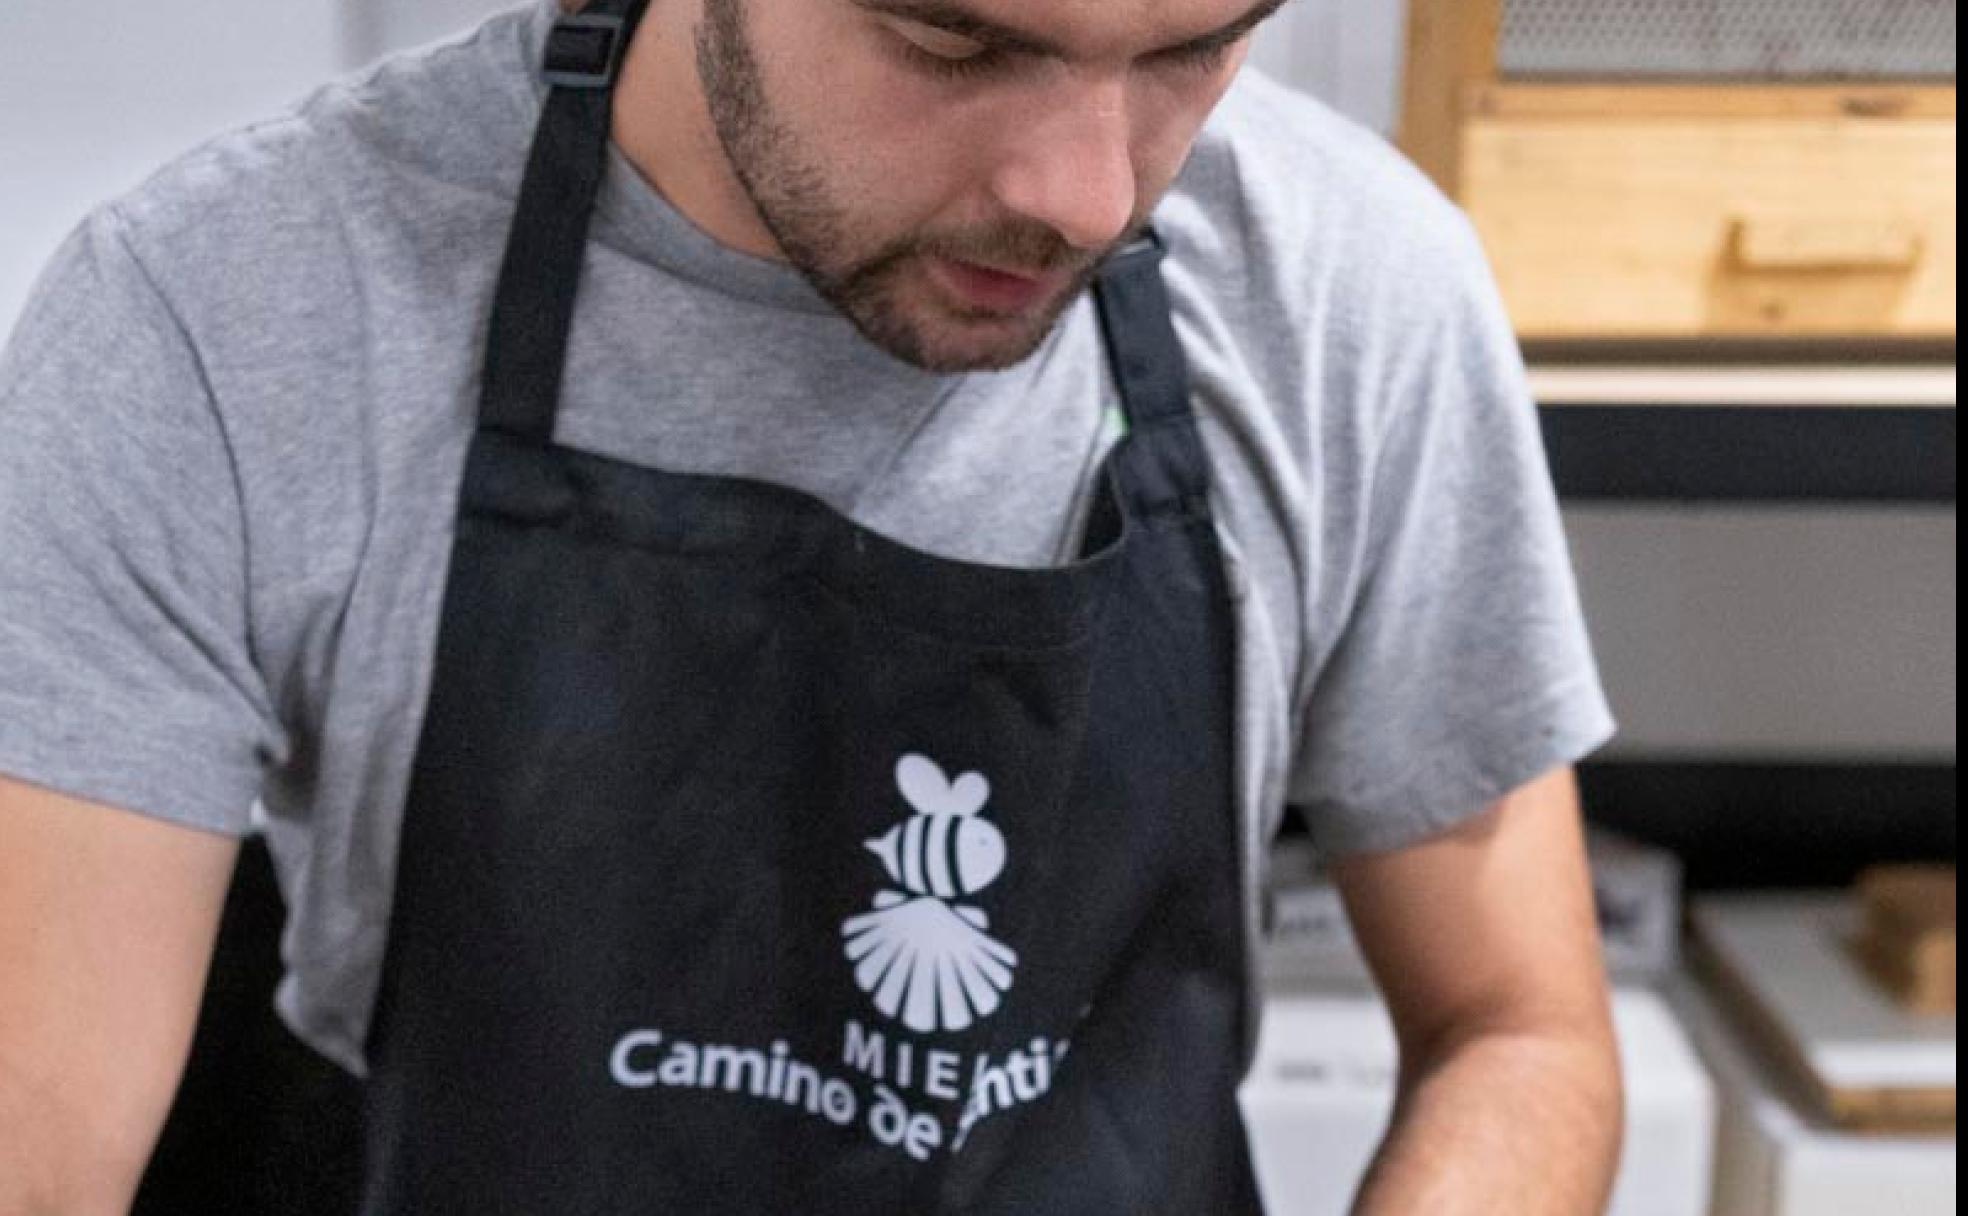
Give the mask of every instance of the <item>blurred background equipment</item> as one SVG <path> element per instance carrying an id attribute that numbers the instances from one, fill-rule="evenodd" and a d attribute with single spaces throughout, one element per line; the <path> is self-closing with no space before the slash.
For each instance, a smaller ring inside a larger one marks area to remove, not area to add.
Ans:
<path id="1" fill-rule="evenodd" d="M 1953 1135 L 1854 1133 L 1818 1119 L 1794 1095 L 1794 1086 L 1723 1017 L 1712 995 L 1685 975 L 1668 985 L 1667 996 L 1713 1078 L 1720 1104 L 1711 1216 L 1939 1216 L 1956 1212 L 1957 1154 Z"/>
<path id="2" fill-rule="evenodd" d="M 1933 1015 L 1957 1014 L 1957 871 L 1935 867 L 1878 867 L 1864 874 L 1859 885 L 1866 919 L 1853 947 L 1875 980 L 1911 1013 Z"/>
<path id="3" fill-rule="evenodd" d="M 1323 986 L 1277 989 L 1269 1004 L 1253 1071 L 1240 1096 L 1268 1216 L 1344 1216 L 1394 1109 L 1397 1060 L 1396 1040 L 1384 1009 L 1369 990 Z M 1637 987 L 1617 993 L 1614 1012 L 1628 1082 L 1622 1168 L 1609 1209 L 1610 1216 L 1703 1216 L 1709 1209 L 1717 1113 L 1715 1089 L 1672 1010 L 1658 993 Z"/>
<path id="4" fill-rule="evenodd" d="M 1588 841 L 1597 910 L 1607 969 L 1616 983 L 1644 985 L 1664 980 L 1677 969 L 1682 918 L 1681 865 L 1672 854 L 1603 830 L 1593 830 Z M 1371 977 L 1340 898 L 1307 839 L 1293 837 L 1273 849 L 1269 893 L 1267 937 L 1258 959 L 1267 982 L 1281 989 L 1326 985 L 1366 985 Z"/>
<path id="5" fill-rule="evenodd" d="M 1924 1014 L 1908 1009 L 1870 975 L 1852 950 L 1865 914 L 1858 895 L 1848 892 L 1796 892 L 1706 896 L 1692 910 L 1693 942 L 1701 976 L 1744 1031 L 1801 1092 L 1813 1113 L 1839 1127 L 1856 1131 L 1953 1133 L 1956 1117 L 1957 1028 L 1954 1013 Z"/>

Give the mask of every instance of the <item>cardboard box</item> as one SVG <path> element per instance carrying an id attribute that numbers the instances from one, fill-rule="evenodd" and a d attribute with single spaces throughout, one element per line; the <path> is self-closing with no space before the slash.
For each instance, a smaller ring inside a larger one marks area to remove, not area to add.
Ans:
<path id="1" fill-rule="evenodd" d="M 1859 891 L 1865 910 L 1865 922 L 1853 945 L 1871 975 L 1911 1012 L 1927 1015 L 1951 1015 L 1957 1012 L 1957 873 L 1952 867 L 1877 867 L 1862 876 Z"/>

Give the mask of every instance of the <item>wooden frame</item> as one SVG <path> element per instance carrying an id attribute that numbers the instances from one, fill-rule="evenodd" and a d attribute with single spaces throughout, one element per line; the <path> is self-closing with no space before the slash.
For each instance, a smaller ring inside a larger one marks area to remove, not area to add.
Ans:
<path id="1" fill-rule="evenodd" d="M 1518 333 L 1526 342 L 1765 341 L 1944 343 L 1957 335 L 1956 89 L 1950 84 L 1510 78 L 1500 72 L 1506 0 L 1412 0 L 1400 141 L 1406 153 L 1469 213 L 1484 241 Z"/>
<path id="2" fill-rule="evenodd" d="M 1471 118 L 1746 118 L 1956 119 L 1956 88 L 1938 84 L 1679 83 L 1566 81 L 1534 83 L 1502 80 L 1497 67 L 1503 0 L 1410 0 L 1406 69 L 1398 140 L 1403 149 L 1451 195 L 1459 189 L 1464 127 Z"/>
<path id="3" fill-rule="evenodd" d="M 1400 146 L 1444 189 L 1453 195 L 1459 175 L 1461 137 L 1467 97 L 1472 89 L 1496 83 L 1497 47 L 1502 21 L 1502 0 L 1410 0 L 1403 110 L 1399 135 Z"/>
<path id="4" fill-rule="evenodd" d="M 1807 118 L 1877 120 L 1926 119 L 1953 120 L 1957 115 L 1956 88 L 1937 85 L 1790 84 L 1566 83 L 1509 83 L 1470 84 L 1462 91 L 1459 118 L 1551 119 L 1619 117 L 1637 119 L 1788 119 Z"/>

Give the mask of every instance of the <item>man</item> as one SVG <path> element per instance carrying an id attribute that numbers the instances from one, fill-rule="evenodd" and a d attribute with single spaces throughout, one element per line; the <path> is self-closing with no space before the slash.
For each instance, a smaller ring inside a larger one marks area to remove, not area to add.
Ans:
<path id="1" fill-rule="evenodd" d="M 1585 1213 L 1603 1204 L 1618 1143 L 1620 1096 L 1568 767 L 1609 733 L 1511 340 L 1467 227 L 1393 155 L 1309 102 L 1238 72 L 1249 34 L 1278 4 L 1231 0 L 600 0 L 559 26 L 545 3 L 321 93 L 283 118 L 213 142 L 90 219 L 55 259 L 0 375 L 0 1211 L 110 1212 L 127 1207 L 178 1079 L 236 843 L 257 801 L 291 909 L 280 1011 L 305 1041 L 368 1081 L 366 1211 L 1226 1212 L 1256 1209 L 1231 1092 L 1248 1055 L 1257 860 L 1287 801 L 1305 808 L 1389 1000 L 1403 1044 L 1401 1103 L 1359 1211 Z"/>

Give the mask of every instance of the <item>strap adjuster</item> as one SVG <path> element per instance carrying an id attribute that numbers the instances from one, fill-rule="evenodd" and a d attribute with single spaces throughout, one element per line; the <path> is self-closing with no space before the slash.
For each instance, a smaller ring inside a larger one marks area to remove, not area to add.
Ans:
<path id="1" fill-rule="evenodd" d="M 1150 225 L 1132 241 L 1111 253 L 1102 264 L 1098 273 L 1101 278 L 1117 277 L 1142 261 L 1159 263 L 1166 254 L 1166 245 L 1158 230 Z"/>
<path id="2" fill-rule="evenodd" d="M 619 68 L 624 48 L 624 21 L 621 17 L 593 14 L 577 14 L 558 17 L 548 37 L 544 59 L 543 78 L 551 86 L 576 89 L 606 89 L 612 86 Z"/>

